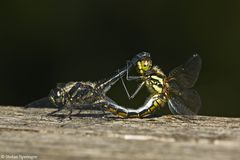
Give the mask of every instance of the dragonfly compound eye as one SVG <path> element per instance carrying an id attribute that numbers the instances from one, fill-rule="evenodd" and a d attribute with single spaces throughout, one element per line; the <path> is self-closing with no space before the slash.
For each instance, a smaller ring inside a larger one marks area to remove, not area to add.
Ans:
<path id="1" fill-rule="evenodd" d="M 55 105 L 59 107 L 63 105 L 64 105 L 64 93 L 62 89 L 57 88 L 52 90 L 51 89 L 49 96 L 49 100 Z"/>
<path id="2" fill-rule="evenodd" d="M 152 62 L 150 58 L 143 58 L 145 59 L 141 59 L 141 60 L 137 62 L 137 69 L 140 74 L 144 74 L 144 73 L 152 68 Z"/>

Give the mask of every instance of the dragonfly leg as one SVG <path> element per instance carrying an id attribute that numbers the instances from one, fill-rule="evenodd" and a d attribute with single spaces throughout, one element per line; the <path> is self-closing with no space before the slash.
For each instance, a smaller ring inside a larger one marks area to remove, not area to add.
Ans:
<path id="1" fill-rule="evenodd" d="M 72 112 L 73 112 L 71 108 L 68 108 L 69 112 L 66 116 L 60 117 L 59 118 L 60 122 L 64 122 L 62 121 L 65 120 L 67 117 L 69 120 L 73 120 L 72 119 L 71 115 L 72 117 Z"/>
<path id="2" fill-rule="evenodd" d="M 69 112 L 67 116 L 63 118 L 66 119 L 64 118 L 69 118 L 69 120 L 72 120 L 72 116 L 71 118 L 72 114 L 72 109 L 69 109 Z"/>
<path id="3" fill-rule="evenodd" d="M 145 83 L 146 82 L 142 82 L 131 96 L 130 94 L 122 77 L 123 76 L 120 76 L 122 84 L 127 95 L 129 99 L 133 99 L 137 94 L 143 86 Z M 142 79 L 142 76 L 129 76 L 128 69 L 127 71 L 126 76 L 126 80 L 130 81 L 133 80 L 138 80 Z M 128 67 L 128 65 L 129 61 L 127 61 L 127 69 Z"/>
<path id="4" fill-rule="evenodd" d="M 60 108 L 59 108 L 56 110 L 47 114 L 47 116 L 51 116 L 60 111 L 64 108 L 62 107 Z"/>
<path id="5" fill-rule="evenodd" d="M 143 86 L 145 83 L 146 82 L 142 82 L 135 91 L 132 95 L 130 95 L 125 83 L 123 79 L 122 78 L 121 76 L 121 81 L 125 91 L 129 99 L 133 99 L 137 94 Z"/>
<path id="6" fill-rule="evenodd" d="M 142 76 L 129 76 L 129 69 L 127 69 L 126 74 L 126 80 L 130 81 L 134 80 L 138 80 L 142 79 Z M 128 67 L 130 62 L 131 61 L 127 61 L 127 68 L 130 68 Z"/>

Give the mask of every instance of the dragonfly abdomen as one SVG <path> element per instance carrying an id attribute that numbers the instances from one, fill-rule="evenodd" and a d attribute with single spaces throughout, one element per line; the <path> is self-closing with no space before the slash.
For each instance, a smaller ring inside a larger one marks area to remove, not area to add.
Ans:
<path id="1" fill-rule="evenodd" d="M 143 106 L 137 109 L 129 109 L 121 106 L 115 103 L 114 103 L 107 101 L 102 102 L 104 103 L 103 107 L 108 111 L 120 117 L 125 118 L 141 118 L 148 117 L 148 116 L 153 114 L 157 109 L 161 107 L 165 104 L 165 100 L 161 98 L 160 97 L 159 95 L 155 95 L 146 101 L 148 102 L 143 105 Z"/>

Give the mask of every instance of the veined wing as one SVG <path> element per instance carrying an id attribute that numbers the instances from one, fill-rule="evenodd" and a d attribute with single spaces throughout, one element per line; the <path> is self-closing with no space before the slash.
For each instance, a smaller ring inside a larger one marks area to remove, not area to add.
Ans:
<path id="1" fill-rule="evenodd" d="M 31 108 L 46 108 L 44 107 L 49 108 L 56 108 L 56 106 L 50 102 L 49 98 L 47 97 L 45 97 L 34 101 L 30 103 L 25 106 L 26 108 L 30 107 Z"/>
<path id="2" fill-rule="evenodd" d="M 192 88 L 196 82 L 198 78 L 200 70 L 201 70 L 201 63 L 202 65 L 201 57 L 197 54 L 195 54 L 184 64 L 177 67 L 170 72 L 169 77 L 169 78 L 173 78 L 174 81 L 182 88 Z"/>
<path id="3" fill-rule="evenodd" d="M 170 111 L 174 114 L 187 115 L 196 115 L 198 112 L 201 106 L 201 99 L 198 93 L 193 89 L 185 89 L 177 93 L 172 93 L 171 97 L 169 98 L 168 103 Z"/>

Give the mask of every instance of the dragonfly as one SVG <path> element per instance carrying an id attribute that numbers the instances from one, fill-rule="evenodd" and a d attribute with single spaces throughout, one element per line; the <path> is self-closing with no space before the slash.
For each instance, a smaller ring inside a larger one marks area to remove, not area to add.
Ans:
<path id="1" fill-rule="evenodd" d="M 52 115 L 66 107 L 70 111 L 67 117 L 71 117 L 72 109 L 81 109 L 86 108 L 90 109 L 90 106 L 100 107 L 121 118 L 143 118 L 151 116 L 158 109 L 162 107 L 167 103 L 171 112 L 174 114 L 187 115 L 195 115 L 199 111 L 201 104 L 201 99 L 198 93 L 193 89 L 192 89 L 198 78 L 201 67 L 201 59 L 199 55 L 195 54 L 184 64 L 177 67 L 170 72 L 167 77 L 158 66 L 153 66 L 150 53 L 146 52 L 141 52 L 135 56 L 132 60 L 127 62 L 127 66 L 120 70 L 118 70 L 118 73 L 103 82 L 70 82 L 66 84 L 59 84 L 56 88 L 51 91 L 48 97 L 43 99 L 49 99 L 51 103 L 58 107 L 58 110 L 52 112 L 48 115 Z M 143 86 L 146 85 L 149 90 L 151 95 L 141 107 L 137 109 L 132 109 L 119 105 L 107 96 L 106 95 L 107 92 L 120 78 L 127 94 L 130 99 L 134 98 Z M 133 95 L 130 95 L 122 78 L 126 74 L 126 80 L 140 80 L 142 82 L 136 90 Z M 129 76 L 128 72 L 132 66 L 136 66 L 137 71 L 141 76 Z M 30 106 L 39 105 L 44 100 L 39 100 L 30 104 Z"/>
<path id="2" fill-rule="evenodd" d="M 67 118 L 71 119 L 73 109 L 80 109 L 78 110 L 97 108 L 103 109 L 121 117 L 125 112 L 125 107 L 120 106 L 110 98 L 106 94 L 111 88 L 120 78 L 126 74 L 131 67 L 143 58 L 150 56 L 150 54 L 146 53 L 141 53 L 133 57 L 128 64 L 130 64 L 117 71 L 114 75 L 107 79 L 102 80 L 95 82 L 89 82 L 91 81 L 83 82 L 84 81 L 77 82 L 59 83 L 55 88 L 51 90 L 48 96 L 30 103 L 25 107 L 32 107 L 43 106 L 50 107 L 54 106 L 58 109 L 48 114 L 49 117 L 60 111 L 66 109 L 70 112 L 63 118 Z"/>
<path id="3" fill-rule="evenodd" d="M 121 78 L 122 83 L 127 94 L 130 99 L 134 98 L 140 90 L 144 85 L 147 87 L 151 94 L 144 104 L 144 105 L 137 109 L 130 109 L 114 104 L 115 108 L 112 112 L 123 118 L 141 118 L 148 117 L 154 114 L 158 109 L 162 107 L 167 103 L 170 111 L 175 115 L 196 115 L 201 107 L 201 99 L 197 91 L 193 89 L 194 86 L 199 76 L 200 71 L 202 62 L 201 58 L 198 54 L 194 54 L 186 63 L 174 68 L 167 77 L 161 69 L 161 68 L 156 65 L 153 66 L 152 61 L 150 57 L 150 53 L 145 52 L 141 58 L 134 64 L 140 76 L 129 76 L 128 72 L 127 70 L 126 77 L 127 80 L 140 80 L 141 82 L 135 92 L 131 96 L 129 93 L 124 81 L 122 77 Z M 131 64 L 133 62 L 127 62 Z M 118 111 L 121 110 L 121 112 Z"/>

